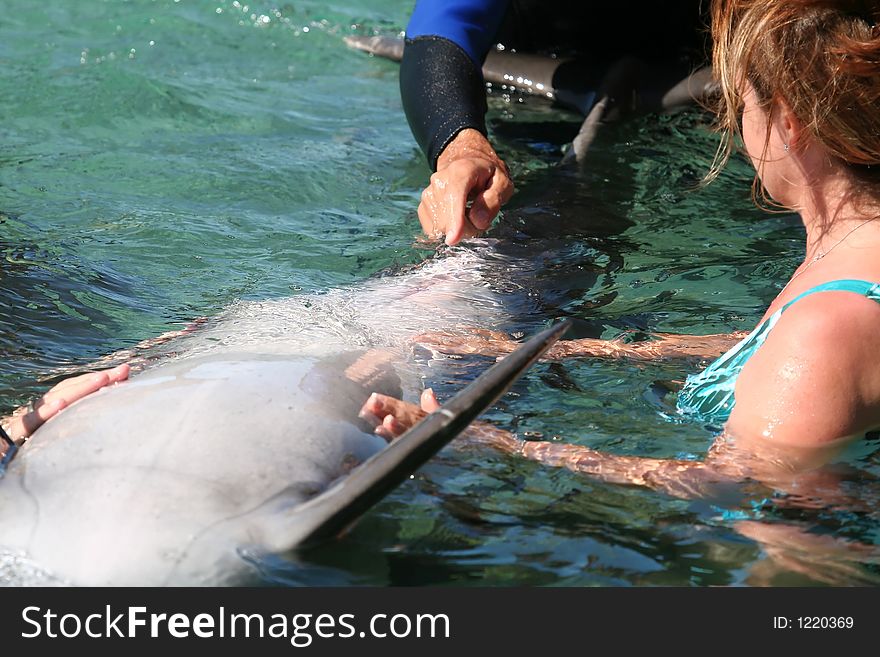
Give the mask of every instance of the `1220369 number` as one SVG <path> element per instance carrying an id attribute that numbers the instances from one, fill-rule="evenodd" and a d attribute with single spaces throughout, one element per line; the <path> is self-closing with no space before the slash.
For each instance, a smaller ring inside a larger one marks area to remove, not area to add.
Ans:
<path id="1" fill-rule="evenodd" d="M 852 617 L 834 617 L 812 616 L 806 617 L 798 617 L 797 621 L 799 629 L 852 629 L 854 625 L 854 621 Z"/>

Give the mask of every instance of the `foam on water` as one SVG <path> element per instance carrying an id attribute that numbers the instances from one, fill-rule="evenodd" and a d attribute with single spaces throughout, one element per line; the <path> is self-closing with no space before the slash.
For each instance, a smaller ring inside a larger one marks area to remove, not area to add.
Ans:
<path id="1" fill-rule="evenodd" d="M 513 313 L 524 313 L 534 306 L 523 278 L 534 264 L 493 253 L 492 240 L 482 239 L 465 246 L 449 249 L 444 255 L 397 272 L 371 278 L 361 283 L 317 293 L 278 299 L 238 302 L 173 348 L 178 355 L 210 353 L 220 349 L 252 350 L 267 353 L 306 353 L 313 351 L 324 353 L 337 349 L 386 347 L 407 348 L 414 336 L 427 331 L 463 329 L 467 327 L 489 328 L 507 325 Z"/>

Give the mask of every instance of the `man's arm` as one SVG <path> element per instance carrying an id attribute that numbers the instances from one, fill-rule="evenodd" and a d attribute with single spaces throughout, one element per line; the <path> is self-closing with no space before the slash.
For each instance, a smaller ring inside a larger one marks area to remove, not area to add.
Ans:
<path id="1" fill-rule="evenodd" d="M 488 228 L 501 206 L 514 192 L 506 165 L 497 155 L 486 137 L 485 115 L 486 105 L 481 66 L 507 9 L 510 0 L 423 0 L 418 2 L 407 29 L 407 36 L 400 73 L 401 96 L 408 122 L 434 173 L 423 195 L 419 210 L 420 222 L 425 233 L 432 237 L 446 236 L 447 243 L 452 244 Z"/>

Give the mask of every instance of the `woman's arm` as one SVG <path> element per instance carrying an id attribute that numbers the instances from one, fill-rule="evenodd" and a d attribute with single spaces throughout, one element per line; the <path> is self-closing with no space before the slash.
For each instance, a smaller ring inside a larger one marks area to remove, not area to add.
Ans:
<path id="1" fill-rule="evenodd" d="M 802 497 L 805 491 L 822 499 L 824 504 L 847 503 L 848 497 L 835 483 L 836 478 L 821 467 L 831 461 L 850 439 L 880 426 L 880 330 L 880 304 L 849 292 L 830 292 L 805 298 L 782 315 L 760 349 L 751 358 L 736 379 L 736 403 L 724 431 L 703 461 L 688 461 L 609 454 L 578 445 L 523 441 L 499 428 L 485 433 L 480 440 L 503 452 L 521 455 L 531 460 L 584 473 L 604 481 L 650 487 L 678 497 L 703 496 L 715 485 L 750 480 Z M 421 399 L 422 409 L 396 400 L 374 396 L 368 404 L 380 423 L 376 432 L 393 439 L 426 414 L 439 407 L 430 390 Z M 694 356 L 707 347 L 725 348 L 739 336 L 716 335 L 693 340 L 683 336 L 664 336 L 660 348 L 649 352 L 647 357 Z M 610 352 L 602 340 L 569 340 L 565 355 L 608 355 L 615 357 L 645 356 L 645 348 L 626 344 Z M 489 332 L 479 332 L 480 340 L 512 346 L 514 342 Z"/>
<path id="2" fill-rule="evenodd" d="M 129 365 L 123 364 L 109 370 L 84 374 L 64 380 L 53 387 L 39 400 L 31 406 L 21 407 L 10 416 L 0 420 L 0 424 L 11 440 L 18 442 L 27 438 L 43 424 L 69 405 L 105 386 L 111 385 L 127 379 L 129 374 Z M 5 455 L 7 446 L 4 442 L 0 442 L 0 456 Z"/>
<path id="3" fill-rule="evenodd" d="M 861 509 L 866 505 L 841 488 L 839 474 L 820 467 L 833 459 L 843 445 L 840 441 L 819 447 L 802 448 L 775 444 L 759 436 L 736 438 L 725 432 L 719 436 L 703 461 L 664 459 L 612 454 L 579 445 L 539 441 L 524 441 L 514 434 L 484 422 L 474 422 L 462 435 L 461 440 L 489 447 L 503 453 L 519 456 L 551 467 L 563 467 L 605 482 L 645 487 L 676 497 L 686 499 L 705 497 L 728 491 L 731 485 L 749 481 L 758 482 L 780 492 L 792 494 L 795 506 L 803 504 L 805 499 L 824 508 L 840 507 Z M 372 423 L 376 433 L 390 440 L 394 440 L 440 406 L 429 388 L 422 395 L 419 406 L 380 394 L 373 394 L 363 407 L 360 415 Z"/>
<path id="4" fill-rule="evenodd" d="M 691 359 L 713 359 L 723 354 L 748 335 L 746 330 L 727 334 L 693 335 L 660 333 L 652 335 L 650 340 L 634 342 L 624 342 L 622 338 L 605 340 L 587 338 L 558 342 L 555 351 L 551 350 L 550 357 L 560 359 L 570 357 L 589 357 L 616 358 L 636 360 Z"/>
<path id="5" fill-rule="evenodd" d="M 690 498 L 707 494 L 713 485 L 735 481 L 742 478 L 742 472 L 734 471 L 727 461 L 716 456 L 703 462 L 681 460 L 648 458 L 609 454 L 578 445 L 521 440 L 514 434 L 483 422 L 474 422 L 462 436 L 468 442 L 488 446 L 503 453 L 516 455 L 554 467 L 564 467 L 575 472 L 586 474 L 605 482 L 648 487 L 678 497 Z M 362 408 L 361 417 L 372 421 L 378 434 L 389 440 L 394 440 L 440 406 L 429 388 L 422 393 L 421 407 L 390 397 L 374 393 Z"/>
<path id="6" fill-rule="evenodd" d="M 653 335 L 651 340 L 635 342 L 625 342 L 622 337 L 611 340 L 588 338 L 559 341 L 544 355 L 546 360 L 560 360 L 573 357 L 585 357 L 638 360 L 689 359 L 701 360 L 717 358 L 747 336 L 749 332 L 739 331 L 728 334 L 692 335 L 659 333 Z M 449 354 L 470 354 L 475 353 L 491 356 L 502 356 L 515 350 L 520 344 L 505 333 L 481 329 L 473 329 L 468 333 L 438 332 L 422 334 L 414 339 L 415 343 L 436 351 Z"/>

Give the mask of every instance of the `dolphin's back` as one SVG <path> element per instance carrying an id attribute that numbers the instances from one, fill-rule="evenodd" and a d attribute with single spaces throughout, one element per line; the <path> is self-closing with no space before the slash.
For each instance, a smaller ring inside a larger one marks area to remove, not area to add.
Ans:
<path id="1" fill-rule="evenodd" d="M 44 426 L 11 465 L 0 487 L 0 545 L 26 553 L 27 557 L 60 578 L 75 584 L 162 584 L 184 559 L 191 564 L 190 545 L 208 533 L 213 541 L 229 541 L 228 557 L 235 558 L 235 548 L 259 540 L 260 528 L 250 526 L 248 513 L 275 496 L 292 506 L 304 501 L 383 447 L 385 442 L 355 425 L 357 409 L 368 393 L 347 381 L 339 369 L 307 357 L 260 357 L 250 353 L 240 356 L 227 354 L 172 362 L 81 401 Z M 207 578 L 217 577 L 212 563 L 208 566 Z M 177 573 L 174 580 L 192 580 Z"/>

